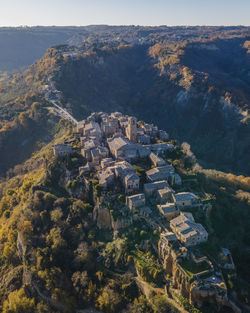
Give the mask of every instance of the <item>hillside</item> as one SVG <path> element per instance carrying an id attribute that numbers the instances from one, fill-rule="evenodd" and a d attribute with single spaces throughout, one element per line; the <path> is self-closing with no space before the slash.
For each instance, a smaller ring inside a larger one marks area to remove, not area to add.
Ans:
<path id="1" fill-rule="evenodd" d="M 17 62 L 12 68 L 25 66 L 39 59 L 20 74 L 2 74 L 0 79 L 0 127 L 2 127 L 0 144 L 3 155 L 0 171 L 3 176 L 9 168 L 21 163 L 35 151 L 37 143 L 51 139 L 50 134 L 57 121 L 47 124 L 47 114 L 51 104 L 44 99 L 43 89 L 48 83 L 48 78 L 61 93 L 59 101 L 78 121 L 94 110 L 112 111 L 117 110 L 133 114 L 148 121 L 156 122 L 178 140 L 189 142 L 202 165 L 230 172 L 249 175 L 250 171 L 248 162 L 249 148 L 249 55 L 248 45 L 249 33 L 247 27 L 173 27 L 107 26 L 103 25 L 83 27 L 58 27 L 0 28 L 3 44 L 3 63 L 8 64 L 6 57 L 12 62 Z M 30 118 L 30 101 L 24 99 L 28 94 L 39 99 L 34 101 L 47 108 L 44 130 L 40 133 L 35 130 L 38 119 L 23 132 L 18 123 L 18 115 L 25 111 Z M 61 46 L 48 50 L 42 58 L 38 59 L 48 46 L 66 42 L 74 46 Z M 15 153 L 15 146 L 21 147 L 20 155 Z M 12 151 L 9 159 L 6 151 Z M 26 42 L 22 47 L 18 46 L 21 42 Z M 22 54 L 26 59 L 21 62 Z M 69 57 L 72 52 L 75 56 Z M 20 58 L 14 54 L 19 53 Z"/>
<path id="2" fill-rule="evenodd" d="M 58 313 L 63 312 L 144 313 L 219 313 L 246 312 L 250 311 L 250 238 L 249 234 L 250 202 L 250 151 L 249 138 L 250 72 L 249 27 L 184 27 L 94 26 L 83 27 L 0 28 L 0 43 L 4 43 L 0 55 L 0 71 L 27 68 L 19 73 L 0 73 L 0 311 L 4 313 Z"/>
<path id="3" fill-rule="evenodd" d="M 236 34 L 246 34 L 250 29 L 246 27 L 173 27 L 162 26 L 160 27 L 140 26 L 119 26 L 97 25 L 91 25 L 83 27 L 55 27 L 57 26 L 43 27 L 40 26 L 32 27 L 25 26 L 21 27 L 0 27 L 0 44 L 1 48 L 0 55 L 0 76 L 3 71 L 13 72 L 22 70 L 42 57 L 47 49 L 58 44 L 68 44 L 76 46 L 80 45 L 91 46 L 93 42 L 105 42 L 109 44 L 113 42 L 136 43 L 147 43 L 152 44 L 158 41 L 166 39 L 177 40 L 184 40 L 192 38 L 205 38 L 212 33 L 216 36 L 230 36 Z"/>
<path id="4" fill-rule="evenodd" d="M 155 122 L 180 141 L 188 141 L 202 166 L 245 175 L 250 173 L 248 158 L 249 152 L 249 75 L 250 69 L 246 35 L 239 33 L 227 35 L 219 32 L 216 38 L 214 34 L 209 40 L 193 38 L 189 40 L 161 41 L 157 43 L 131 44 L 106 42 L 94 44 L 84 42 L 81 47 L 67 46 L 59 46 L 48 50 L 43 57 L 22 73 L 3 77 L 0 87 L 0 123 L 2 127 L 1 136 L 1 147 L 3 154 L 1 170 L 2 174 L 15 165 L 24 161 L 35 149 L 34 143 L 51 138 L 50 133 L 56 122 L 50 123 L 51 127 L 46 124 L 43 132 L 33 131 L 34 124 L 30 124 L 26 132 L 16 131 L 18 115 L 30 109 L 32 102 L 24 99 L 28 95 L 34 96 L 34 101 L 47 108 L 52 107 L 44 98 L 44 87 L 49 84 L 61 92 L 58 103 L 67 109 L 78 121 L 92 111 L 112 111 L 117 110 L 138 116 L 150 122 Z M 19 155 L 15 153 L 15 146 L 21 147 L 24 152 Z M 14 152 L 10 158 L 6 154 L 8 150 Z M 11 128 L 15 135 L 11 136 Z M 22 143 L 31 142 L 26 146 Z M 45 115 L 44 121 L 49 121 Z M 6 127 L 10 130 L 6 133 Z"/>
<path id="5" fill-rule="evenodd" d="M 179 146 L 175 140 L 167 140 L 167 134 L 156 127 L 139 120 L 130 131 L 126 131 L 130 118 L 119 113 L 110 114 L 94 113 L 75 127 L 66 122 L 60 121 L 60 131 L 56 133 L 55 139 L 45 146 L 19 167 L 19 172 L 12 172 L 12 178 L 5 179 L 0 185 L 0 270 L 2 278 L 0 282 L 0 303 L 2 312 L 29 313 L 76 312 L 94 307 L 102 312 L 113 313 L 120 312 L 127 313 L 146 312 L 150 313 L 181 312 L 207 313 L 212 312 L 224 313 L 231 312 L 235 305 L 247 312 L 250 298 L 249 247 L 249 181 L 214 171 L 207 171 L 199 167 L 187 145 Z M 150 185 L 150 176 L 157 169 L 166 179 L 164 184 L 176 205 L 177 195 L 187 194 L 195 200 L 176 210 L 175 214 L 191 213 L 198 224 L 192 223 L 193 227 L 201 224 L 208 233 L 208 240 L 202 243 L 185 247 L 180 237 L 173 245 L 162 245 L 161 241 L 169 229 L 169 219 L 159 209 L 159 205 L 164 203 L 153 193 L 146 197 L 145 207 L 140 205 L 131 206 L 135 194 L 146 193 L 145 185 Z M 112 137 L 125 139 L 125 148 L 117 159 L 112 143 Z M 150 138 L 150 145 L 145 146 L 131 141 L 136 132 L 139 136 L 134 138 L 138 141 L 142 133 Z M 133 177 L 141 183 L 129 191 L 126 179 L 122 180 L 122 175 L 129 178 Z M 222 247 L 231 251 L 235 267 L 221 251 Z M 193 255 L 206 261 L 199 265 L 194 265 Z M 161 157 L 151 156 L 156 146 Z M 130 151 L 137 148 L 141 157 Z M 62 155 L 66 144 L 67 155 Z M 133 158 L 125 161 L 119 158 Z M 86 153 L 90 149 L 91 157 Z M 91 145 L 89 140 L 95 138 Z M 97 154 L 92 151 L 100 149 Z M 116 131 L 117 136 L 111 136 Z"/>
<path id="6" fill-rule="evenodd" d="M 189 142 L 202 165 L 236 173 L 250 174 L 248 158 L 249 152 L 249 87 L 249 74 L 250 68 L 249 55 L 243 46 L 247 38 L 232 38 L 228 40 L 215 40 L 207 42 L 175 43 L 162 42 L 153 46 L 121 45 L 113 48 L 106 45 L 84 52 L 80 51 L 77 59 L 65 58 L 55 78 L 57 89 L 62 92 L 61 98 L 64 106 L 70 110 L 78 120 L 93 110 L 100 110 L 107 111 L 117 110 L 138 116 L 150 122 L 155 122 L 179 140 Z"/>

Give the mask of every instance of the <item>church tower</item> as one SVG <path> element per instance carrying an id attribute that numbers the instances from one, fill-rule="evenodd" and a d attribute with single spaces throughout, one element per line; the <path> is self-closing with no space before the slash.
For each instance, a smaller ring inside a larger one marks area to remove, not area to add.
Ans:
<path id="1" fill-rule="evenodd" d="M 130 141 L 135 142 L 137 141 L 137 119 L 134 117 L 129 117 L 128 122 L 127 133 L 127 137 Z"/>

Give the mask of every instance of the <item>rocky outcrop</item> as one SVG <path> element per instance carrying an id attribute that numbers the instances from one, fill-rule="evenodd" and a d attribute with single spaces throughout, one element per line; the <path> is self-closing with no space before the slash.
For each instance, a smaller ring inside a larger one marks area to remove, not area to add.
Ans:
<path id="1" fill-rule="evenodd" d="M 228 300 L 225 284 L 220 284 L 212 283 L 206 279 L 202 279 L 202 274 L 191 277 L 184 271 L 180 264 L 182 260 L 188 257 L 185 252 L 180 253 L 180 249 L 175 249 L 167 245 L 163 245 L 159 244 L 159 255 L 162 260 L 163 267 L 167 274 L 171 277 L 170 282 L 170 291 L 175 298 L 175 294 L 179 294 L 189 300 L 190 304 L 199 307 L 205 303 L 216 303 L 219 308 L 223 306 L 231 306 Z M 207 275 L 210 271 L 204 271 Z"/>
<path id="2" fill-rule="evenodd" d="M 97 222 L 97 224 L 98 228 L 103 229 L 113 229 L 114 231 L 118 231 L 121 229 L 129 227 L 132 223 L 132 218 L 125 217 L 127 218 L 122 217 L 115 219 L 114 218 L 111 214 L 109 209 L 98 206 L 94 208 L 94 218 Z"/>
<path id="3" fill-rule="evenodd" d="M 96 207 L 95 210 L 94 214 L 96 218 L 98 228 L 103 229 L 112 229 L 112 220 L 110 212 L 107 208 Z"/>

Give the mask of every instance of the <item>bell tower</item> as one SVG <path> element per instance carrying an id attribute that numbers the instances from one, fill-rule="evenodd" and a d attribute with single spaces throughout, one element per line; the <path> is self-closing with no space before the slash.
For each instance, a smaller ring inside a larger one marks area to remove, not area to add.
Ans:
<path id="1" fill-rule="evenodd" d="M 135 142 L 137 141 L 137 119 L 134 117 L 129 117 L 128 122 L 127 132 L 127 136 L 130 141 Z"/>

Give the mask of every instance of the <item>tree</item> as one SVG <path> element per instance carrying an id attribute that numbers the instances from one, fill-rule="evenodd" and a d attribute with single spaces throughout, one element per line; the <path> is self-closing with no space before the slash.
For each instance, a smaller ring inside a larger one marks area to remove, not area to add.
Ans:
<path id="1" fill-rule="evenodd" d="M 153 298 L 153 302 L 155 306 L 157 309 L 157 313 L 174 313 L 173 308 L 167 301 L 165 296 L 161 295 L 157 295 Z"/>
<path id="2" fill-rule="evenodd" d="M 118 292 L 116 291 L 108 285 L 106 285 L 101 295 L 98 297 L 97 302 L 98 307 L 100 310 L 104 310 L 109 313 L 112 313 L 119 312 L 119 308 L 121 304 L 121 298 Z"/>
<path id="3" fill-rule="evenodd" d="M 29 298 L 27 297 L 23 288 L 19 289 L 21 290 L 16 290 L 10 293 L 7 300 L 4 301 L 3 305 L 3 309 L 2 313 L 32 313 L 36 312 L 35 298 Z"/>
<path id="4" fill-rule="evenodd" d="M 140 297 L 135 299 L 133 304 L 130 304 L 128 307 L 128 312 L 131 313 L 153 313 L 153 308 L 152 310 L 151 306 L 147 300 L 144 296 L 140 296 Z"/>
<path id="5" fill-rule="evenodd" d="M 51 246 L 52 251 L 54 250 L 56 252 L 66 247 L 66 243 L 64 239 L 62 238 L 60 229 L 58 228 L 52 228 L 50 231 L 50 232 L 46 239 L 47 244 L 50 244 Z"/>
<path id="6" fill-rule="evenodd" d="M 87 271 L 79 272 L 80 271 L 76 272 L 72 275 L 72 282 L 75 289 L 79 294 L 84 293 L 85 290 L 88 285 L 89 280 Z"/>
<path id="7" fill-rule="evenodd" d="M 18 119 L 20 123 L 20 125 L 24 127 L 25 128 L 27 128 L 29 125 L 30 121 L 29 114 L 26 112 L 21 112 L 18 117 Z"/>
<path id="8" fill-rule="evenodd" d="M 8 261 L 12 261 L 10 260 L 12 259 L 14 255 L 16 250 L 14 245 L 12 244 L 11 246 L 7 241 L 4 246 L 3 253 L 3 257 L 7 259 Z"/>
<path id="9" fill-rule="evenodd" d="M 61 219 L 63 215 L 63 213 L 61 209 L 62 208 L 57 208 L 55 209 L 50 213 L 51 219 L 53 222 L 58 223 Z"/>

